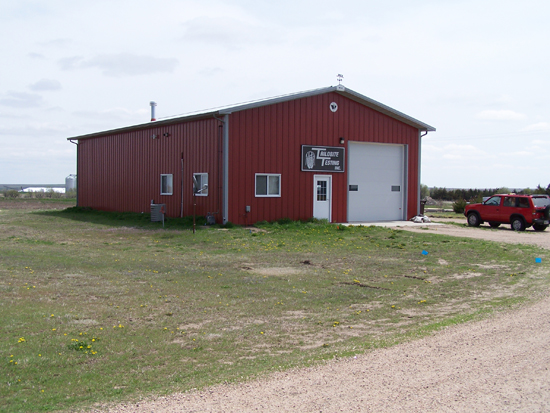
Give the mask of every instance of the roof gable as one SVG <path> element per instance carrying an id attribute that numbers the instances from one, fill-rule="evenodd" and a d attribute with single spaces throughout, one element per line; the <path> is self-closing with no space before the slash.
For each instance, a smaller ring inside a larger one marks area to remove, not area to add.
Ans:
<path id="1" fill-rule="evenodd" d="M 219 115 L 230 114 L 234 112 L 280 103 L 312 96 L 335 92 L 372 109 L 385 114 L 391 117 L 416 128 L 423 131 L 435 131 L 436 129 L 429 125 L 407 115 L 379 102 L 365 96 L 343 86 L 339 85 L 325 88 L 318 89 L 281 96 L 252 102 L 233 106 L 218 110 Z"/>
<path id="2" fill-rule="evenodd" d="M 212 117 L 228 115 L 232 113 L 294 100 L 335 92 L 365 106 L 411 126 L 421 131 L 427 132 L 436 130 L 435 128 L 379 102 L 365 96 L 343 86 L 343 85 L 339 85 L 285 95 L 234 105 L 201 111 L 147 123 L 100 132 L 69 138 L 67 140 L 77 140 L 95 137 L 147 128 L 151 128 Z"/>

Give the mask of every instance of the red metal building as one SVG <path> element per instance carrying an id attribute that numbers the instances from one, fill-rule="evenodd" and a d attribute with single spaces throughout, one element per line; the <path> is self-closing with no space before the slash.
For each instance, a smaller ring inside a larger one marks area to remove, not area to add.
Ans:
<path id="1" fill-rule="evenodd" d="M 186 116 L 69 138 L 77 143 L 78 205 L 102 210 L 117 211 L 149 212 L 152 203 L 166 204 L 166 215 L 174 217 L 192 215 L 194 201 L 197 215 L 213 214 L 217 221 L 248 225 L 262 220 L 324 218 L 332 222 L 360 222 L 408 219 L 419 213 L 421 137 L 434 128 L 358 93 L 339 85 Z"/>

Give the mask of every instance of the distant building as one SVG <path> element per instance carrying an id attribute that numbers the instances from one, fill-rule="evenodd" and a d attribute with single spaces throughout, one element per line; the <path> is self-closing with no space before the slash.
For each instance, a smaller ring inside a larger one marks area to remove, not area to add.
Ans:
<path id="1" fill-rule="evenodd" d="M 194 201 L 198 215 L 214 214 L 217 221 L 244 224 L 288 218 L 295 220 L 314 217 L 332 222 L 358 222 L 408 219 L 419 213 L 421 137 L 435 128 L 340 85 L 133 126 L 69 138 L 77 143 L 78 205 L 112 211 L 150 212 L 151 202 L 166 204 L 166 215 L 174 217 L 192 215 Z"/>

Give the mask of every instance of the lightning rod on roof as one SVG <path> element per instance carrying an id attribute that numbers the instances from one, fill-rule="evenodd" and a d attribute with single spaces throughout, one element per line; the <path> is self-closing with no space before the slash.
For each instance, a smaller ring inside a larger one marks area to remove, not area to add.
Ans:
<path id="1" fill-rule="evenodd" d="M 345 87 L 341 84 L 342 81 L 344 76 L 342 74 L 338 74 L 337 76 L 338 84 L 336 87 L 336 90 L 339 91 L 345 91 Z"/>

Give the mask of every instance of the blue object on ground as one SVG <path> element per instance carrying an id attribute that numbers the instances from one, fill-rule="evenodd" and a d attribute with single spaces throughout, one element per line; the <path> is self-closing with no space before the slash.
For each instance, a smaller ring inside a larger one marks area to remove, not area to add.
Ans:
<path id="1" fill-rule="evenodd" d="M 537 263 L 541 263 L 542 262 L 542 258 L 536 258 L 535 261 Z"/>
<path id="2" fill-rule="evenodd" d="M 424 255 L 428 255 L 428 252 L 425 250 L 423 250 L 422 253 Z"/>

